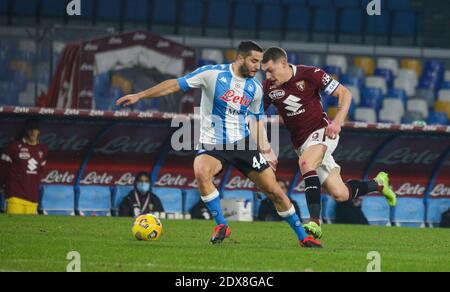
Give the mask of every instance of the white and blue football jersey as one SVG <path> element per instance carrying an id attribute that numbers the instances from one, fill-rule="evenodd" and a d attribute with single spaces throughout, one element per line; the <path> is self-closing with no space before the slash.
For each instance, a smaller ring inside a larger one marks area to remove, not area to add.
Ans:
<path id="1" fill-rule="evenodd" d="M 202 67 L 178 80 L 180 87 L 183 91 L 187 91 L 191 88 L 202 88 L 202 96 L 200 108 L 201 121 L 200 122 L 200 143 L 207 144 L 229 144 L 234 143 L 249 136 L 249 131 L 246 119 L 249 113 L 258 117 L 264 114 L 263 91 L 260 82 L 255 78 L 240 78 L 233 73 L 231 64 L 227 65 L 209 65 Z"/>

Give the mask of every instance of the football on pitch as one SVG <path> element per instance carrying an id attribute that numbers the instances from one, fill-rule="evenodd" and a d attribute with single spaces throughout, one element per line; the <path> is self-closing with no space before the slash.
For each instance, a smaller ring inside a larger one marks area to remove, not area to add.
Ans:
<path id="1" fill-rule="evenodd" d="M 159 239 L 162 233 L 163 227 L 160 220 L 154 216 L 149 214 L 145 214 L 147 215 L 142 215 L 136 218 L 132 228 L 132 232 L 134 236 L 137 240 L 148 241 L 155 241 Z"/>

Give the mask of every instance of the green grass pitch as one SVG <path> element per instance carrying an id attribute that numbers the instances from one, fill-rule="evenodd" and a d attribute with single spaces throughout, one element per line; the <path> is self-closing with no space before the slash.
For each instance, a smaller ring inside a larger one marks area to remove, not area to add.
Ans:
<path id="1" fill-rule="evenodd" d="M 375 250 L 381 255 L 381 271 L 450 271 L 450 230 L 438 229 L 423 229 L 337 225 L 323 225 L 324 237 L 322 241 L 326 248 L 319 250 L 300 249 L 287 223 L 259 222 L 252 223 L 232 222 L 232 238 L 219 246 L 212 246 L 208 240 L 212 233 L 213 223 L 206 221 L 189 221 L 163 220 L 164 234 L 158 242 L 138 242 L 131 234 L 132 219 L 121 218 L 51 217 L 17 217 L 0 215 L 0 271 L 66 271 L 66 267 L 70 261 L 66 259 L 69 251 L 76 251 L 81 254 L 81 271 L 141 271 L 212 272 L 216 271 L 235 272 L 332 271 L 366 271 L 369 261 L 366 254 Z"/>

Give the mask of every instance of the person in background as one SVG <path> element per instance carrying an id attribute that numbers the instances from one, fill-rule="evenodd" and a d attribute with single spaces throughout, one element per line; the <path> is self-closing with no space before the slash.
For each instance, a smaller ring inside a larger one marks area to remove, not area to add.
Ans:
<path id="1" fill-rule="evenodd" d="M 270 200 L 266 198 L 266 199 L 262 200 L 258 213 L 257 221 L 281 221 L 283 220 L 278 214 L 274 205 Z M 283 191 L 287 194 L 288 192 L 287 184 L 283 181 L 279 180 L 277 182 Z M 297 215 L 301 218 L 300 214 L 300 210 L 298 205 L 296 201 L 290 200 L 293 205 L 295 209 Z"/>
<path id="2" fill-rule="evenodd" d="M 337 224 L 355 224 L 368 225 L 368 222 L 361 208 L 362 206 L 362 202 L 363 198 L 359 197 L 352 201 L 342 202 L 337 202 L 336 209 L 336 218 L 335 220 Z"/>
<path id="3" fill-rule="evenodd" d="M 8 146 L 1 155 L 0 160 L 0 186 L 4 186 L 6 197 L 6 213 L 18 215 L 36 215 L 37 211 L 40 193 L 40 186 L 46 163 L 48 150 L 47 147 L 39 142 L 40 132 L 39 120 L 31 119 L 26 121 L 24 132 L 20 139 Z"/>
<path id="4" fill-rule="evenodd" d="M 124 217 L 136 217 L 141 215 L 150 213 L 155 212 L 164 212 L 164 209 L 160 199 L 151 190 L 151 180 L 149 175 L 145 172 L 141 172 L 136 175 L 134 184 L 134 188 L 123 201 L 120 206 L 119 212 L 119 216 Z"/>

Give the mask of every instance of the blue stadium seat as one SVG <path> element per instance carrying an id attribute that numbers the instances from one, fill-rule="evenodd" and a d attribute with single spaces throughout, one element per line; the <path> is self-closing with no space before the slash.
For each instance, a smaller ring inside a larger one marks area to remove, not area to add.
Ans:
<path id="1" fill-rule="evenodd" d="M 230 23 L 231 11 L 230 6 L 231 6 L 227 0 L 220 0 L 215 1 L 211 1 L 208 6 L 206 24 L 208 28 L 217 28 L 228 29 Z"/>
<path id="2" fill-rule="evenodd" d="M 450 89 L 450 81 L 443 81 L 441 84 L 440 89 Z"/>
<path id="3" fill-rule="evenodd" d="M 367 18 L 367 27 L 366 31 L 368 34 L 377 35 L 385 35 L 389 33 L 390 27 L 389 14 L 387 13 L 382 13 L 382 15 L 378 16 L 372 16 Z"/>
<path id="4" fill-rule="evenodd" d="M 395 14 L 393 25 L 393 31 L 392 31 L 394 35 L 408 36 L 412 36 L 415 34 L 416 28 L 416 16 L 414 12 L 410 12 L 402 11 Z"/>
<path id="5" fill-rule="evenodd" d="M 66 5 L 64 1 L 56 0 L 42 0 L 42 16 L 46 18 L 63 18 L 66 13 Z"/>
<path id="6" fill-rule="evenodd" d="M 343 74 L 340 78 L 340 83 L 344 85 L 351 85 L 359 87 L 360 89 L 363 87 L 364 83 L 364 79 L 356 76 L 352 76 L 345 74 Z"/>
<path id="7" fill-rule="evenodd" d="M 444 72 L 445 70 L 445 65 L 443 61 L 433 60 L 426 60 L 424 64 L 424 72 L 430 71 L 435 72 Z"/>
<path id="8" fill-rule="evenodd" d="M 448 125 L 449 123 L 448 117 L 447 113 L 443 112 L 438 112 L 430 111 L 429 114 L 428 121 L 427 119 L 427 124 L 432 125 Z"/>
<path id="9" fill-rule="evenodd" d="M 94 97 L 99 96 L 107 96 L 109 93 L 111 82 L 111 75 L 108 73 L 103 73 L 98 75 L 94 76 L 94 88 L 93 86 Z"/>
<path id="10" fill-rule="evenodd" d="M 190 12 L 188 13 L 182 13 L 181 15 L 180 24 L 184 27 L 200 27 L 202 26 L 203 18 L 203 12 L 204 4 L 202 1 L 194 0 L 184 0 L 181 4 L 181 11 L 186 12 Z"/>
<path id="11" fill-rule="evenodd" d="M 292 194 L 291 197 L 291 199 L 297 203 L 299 207 L 302 221 L 305 221 L 310 219 L 309 209 L 308 208 L 305 194 Z"/>
<path id="12" fill-rule="evenodd" d="M 133 186 L 115 186 L 112 193 L 112 198 L 111 202 L 112 210 L 112 214 L 113 216 L 117 216 L 119 215 L 120 205 L 121 205 L 123 201 L 133 189 Z"/>
<path id="13" fill-rule="evenodd" d="M 201 196 L 198 190 L 196 189 L 186 189 L 188 190 L 184 190 L 183 205 L 183 213 L 185 213 L 186 214 L 191 212 L 192 208 L 200 202 L 201 198 Z"/>
<path id="14" fill-rule="evenodd" d="M 336 202 L 332 197 L 327 195 L 323 195 L 322 198 L 322 218 L 324 222 L 328 223 L 332 223 L 335 221 L 336 215 L 336 207 L 337 203 Z"/>
<path id="15" fill-rule="evenodd" d="M 272 4 L 262 5 L 261 19 L 262 19 L 260 26 L 261 29 L 268 30 L 281 30 L 283 27 L 283 11 L 281 6 L 280 5 Z"/>
<path id="16" fill-rule="evenodd" d="M 448 210 L 450 209 L 450 199 L 446 198 L 430 198 L 427 200 L 426 207 L 426 221 L 430 226 L 437 227 L 441 221 L 442 214 Z"/>
<path id="17" fill-rule="evenodd" d="M 331 0 L 308 0 L 308 2 L 309 6 L 317 8 L 332 8 L 333 6 L 333 1 Z"/>
<path id="18" fill-rule="evenodd" d="M 41 189 L 41 196 L 39 208 L 43 214 L 48 215 L 64 215 L 75 216 L 75 194 L 73 186 L 63 185 L 43 185 Z"/>
<path id="19" fill-rule="evenodd" d="M 390 11 L 408 11 L 412 10 L 411 0 L 391 0 L 387 2 L 388 6 L 387 6 Z"/>
<path id="20" fill-rule="evenodd" d="M 388 88 L 393 88 L 394 82 L 394 74 L 390 69 L 382 68 L 377 68 L 375 71 L 374 75 L 377 76 L 383 77 L 386 81 Z"/>
<path id="21" fill-rule="evenodd" d="M 361 1 L 359 0 L 336 0 L 334 1 L 335 7 L 340 8 L 357 8 L 361 7 Z"/>
<path id="22" fill-rule="evenodd" d="M 182 207 L 183 201 L 183 197 L 182 190 L 173 188 L 153 188 L 153 192 L 160 198 L 161 202 L 166 213 L 182 213 L 183 209 Z"/>
<path id="23" fill-rule="evenodd" d="M 153 18 L 153 24 L 163 25 L 174 26 L 176 22 L 176 1 L 174 0 L 155 0 Z"/>
<path id="24" fill-rule="evenodd" d="M 14 0 L 13 3 L 13 13 L 15 16 L 19 16 L 34 17 L 36 14 L 38 4 L 38 0 Z"/>
<path id="25" fill-rule="evenodd" d="M 425 209 L 424 200 L 421 198 L 409 198 L 401 197 L 397 199 L 397 205 L 394 209 L 392 221 L 396 226 L 415 227 L 425 227 Z"/>
<path id="26" fill-rule="evenodd" d="M 288 52 L 288 62 L 292 64 L 300 64 L 300 62 L 299 55 L 297 53 L 293 52 Z"/>
<path id="27" fill-rule="evenodd" d="M 287 31 L 297 31 L 304 32 L 308 31 L 310 27 L 311 15 L 310 11 L 304 6 L 299 6 L 295 5 L 289 9 L 287 17 Z"/>
<path id="28" fill-rule="evenodd" d="M 250 2 L 240 1 L 235 5 L 233 24 L 233 28 L 237 29 L 254 30 L 256 27 L 257 9 L 256 4 Z"/>
<path id="29" fill-rule="evenodd" d="M 149 1 L 145 0 L 129 0 L 127 1 L 126 2 L 126 6 L 125 21 L 128 22 L 143 23 L 147 22 L 150 18 L 149 16 L 150 14 L 149 5 Z"/>
<path id="30" fill-rule="evenodd" d="M 328 65 L 325 65 L 323 68 L 323 70 L 327 73 L 331 75 L 336 75 L 338 80 L 342 74 L 342 71 L 340 67 Z"/>
<path id="31" fill-rule="evenodd" d="M 382 89 L 378 88 L 364 88 L 363 92 L 362 93 L 362 98 L 360 106 L 363 107 L 369 107 L 374 109 L 377 111 L 382 108 L 383 94 Z"/>
<path id="32" fill-rule="evenodd" d="M 405 102 L 407 101 L 408 97 L 404 89 L 394 88 L 389 88 L 386 97 L 389 98 L 397 98 L 402 100 Z"/>
<path id="33" fill-rule="evenodd" d="M 336 12 L 334 9 L 326 8 L 320 8 L 315 12 L 314 23 L 313 28 L 315 32 L 327 33 L 331 33 L 335 31 L 336 23 Z"/>
<path id="34" fill-rule="evenodd" d="M 362 10 L 357 8 L 353 9 L 345 9 L 341 12 L 340 17 L 340 27 L 339 32 L 341 33 L 352 34 L 358 34 L 362 33 L 364 20 L 364 15 Z"/>
<path id="35" fill-rule="evenodd" d="M 82 216 L 111 216 L 111 191 L 110 187 L 102 186 L 81 186 L 77 195 L 76 206 L 76 211 Z"/>
<path id="36" fill-rule="evenodd" d="M 121 0 L 99 0 L 98 5 L 98 19 L 101 21 L 119 21 L 121 13 L 123 12 L 123 8 L 121 6 Z"/>
<path id="37" fill-rule="evenodd" d="M 364 197 L 362 204 L 362 210 L 370 225 L 386 226 L 390 224 L 390 208 L 384 196 L 369 196 Z"/>
<path id="38" fill-rule="evenodd" d="M 8 0 L 0 0 L 0 16 L 5 16 L 7 14 L 8 10 Z"/>

